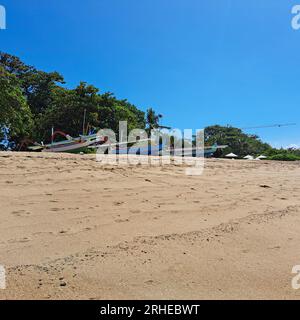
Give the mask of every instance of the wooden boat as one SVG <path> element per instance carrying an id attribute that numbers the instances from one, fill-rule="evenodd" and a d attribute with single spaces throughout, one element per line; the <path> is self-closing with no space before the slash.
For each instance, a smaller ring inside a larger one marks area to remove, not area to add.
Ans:
<path id="1" fill-rule="evenodd" d="M 32 151 L 51 152 L 56 152 L 79 153 L 83 151 L 88 147 L 102 142 L 98 138 L 96 134 L 88 135 L 83 135 L 76 138 L 73 138 L 60 131 L 55 131 L 52 136 L 52 142 L 57 135 L 61 135 L 65 137 L 65 140 L 58 142 L 53 142 L 49 144 L 43 145 L 45 144 L 35 144 L 34 146 L 30 146 L 28 149 Z"/>
<path id="2" fill-rule="evenodd" d="M 216 151 L 220 149 L 224 149 L 229 146 L 225 145 L 221 145 L 215 144 L 211 146 L 205 146 L 204 149 L 194 147 L 177 149 L 171 148 L 164 150 L 163 155 L 166 154 L 170 154 L 176 156 L 195 157 L 199 157 L 203 156 L 208 157 L 212 157 Z"/>

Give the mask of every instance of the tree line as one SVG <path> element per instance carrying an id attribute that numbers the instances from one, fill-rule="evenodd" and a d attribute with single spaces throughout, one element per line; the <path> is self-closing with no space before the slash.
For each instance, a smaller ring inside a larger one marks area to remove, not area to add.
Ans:
<path id="1" fill-rule="evenodd" d="M 99 89 L 92 85 L 81 81 L 75 89 L 66 89 L 63 76 L 57 72 L 44 72 L 26 64 L 19 58 L 0 51 L 0 140 L 4 137 L 6 129 L 10 143 L 16 148 L 34 141 L 42 141 L 46 143 L 50 141 L 52 126 L 57 130 L 61 130 L 72 136 L 77 136 L 82 133 L 83 114 L 86 110 L 86 122 L 91 129 L 109 128 L 118 133 L 118 125 L 120 120 L 128 120 L 128 130 L 139 128 L 149 130 L 158 126 L 161 115 L 156 114 L 153 108 L 149 108 L 146 113 L 139 109 L 128 101 L 117 99 L 112 92 L 100 93 Z"/>
<path id="2" fill-rule="evenodd" d="M 82 133 L 83 114 L 86 113 L 86 121 L 88 128 L 96 130 L 103 128 L 110 128 L 118 134 L 119 121 L 127 120 L 129 131 L 136 128 L 145 129 L 149 132 L 151 129 L 159 127 L 159 123 L 162 116 L 156 113 L 153 108 L 149 108 L 145 113 L 126 99 L 122 100 L 116 98 L 114 94 L 110 92 L 101 93 L 99 89 L 92 85 L 82 81 L 73 89 L 66 88 L 63 76 L 57 72 L 46 72 L 26 64 L 19 58 L 4 52 L 0 52 L 0 150 L 3 137 L 8 142 L 11 149 L 19 150 L 26 147 L 34 141 L 47 143 L 51 141 L 51 127 L 62 131 L 72 136 L 77 136 Z M 255 155 L 264 154 L 273 160 L 300 160 L 300 149 L 276 149 L 261 141 L 258 136 L 246 134 L 239 128 L 214 125 L 205 128 L 205 145 L 222 144 L 228 145 L 227 149 L 218 151 L 214 156 L 221 157 L 228 153 L 233 152 L 242 157 L 248 154 Z M 8 146 L 2 145 L 2 149 Z"/>
<path id="3" fill-rule="evenodd" d="M 292 148 L 287 149 L 279 148 L 281 149 L 273 148 L 270 144 L 262 142 L 258 135 L 244 133 L 241 129 L 235 127 L 229 126 L 225 126 L 213 125 L 205 128 L 205 144 L 211 145 L 215 143 L 223 145 L 228 145 L 227 149 L 218 150 L 216 156 L 223 157 L 227 154 L 232 152 L 236 154 L 241 158 L 247 155 L 258 156 L 263 154 L 263 155 L 267 156 L 269 160 L 278 160 L 287 161 L 300 160 L 300 149 Z"/>

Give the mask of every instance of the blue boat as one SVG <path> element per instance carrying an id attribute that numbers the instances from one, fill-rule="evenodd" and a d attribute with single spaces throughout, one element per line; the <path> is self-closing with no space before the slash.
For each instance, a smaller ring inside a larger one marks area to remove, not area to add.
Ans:
<path id="1" fill-rule="evenodd" d="M 159 156 L 161 152 L 163 149 L 163 144 L 159 144 L 157 145 L 151 145 L 140 147 L 134 147 L 118 148 L 111 150 L 111 153 L 114 154 L 122 154 L 141 155 L 148 155 Z"/>

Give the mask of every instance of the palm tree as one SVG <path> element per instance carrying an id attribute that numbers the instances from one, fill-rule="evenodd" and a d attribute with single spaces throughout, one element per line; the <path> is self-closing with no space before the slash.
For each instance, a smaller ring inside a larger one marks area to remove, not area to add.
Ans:
<path id="1" fill-rule="evenodd" d="M 159 122 L 162 117 L 162 115 L 160 114 L 156 114 L 152 107 L 147 110 L 146 118 L 147 128 L 149 130 L 155 129 L 159 127 Z"/>

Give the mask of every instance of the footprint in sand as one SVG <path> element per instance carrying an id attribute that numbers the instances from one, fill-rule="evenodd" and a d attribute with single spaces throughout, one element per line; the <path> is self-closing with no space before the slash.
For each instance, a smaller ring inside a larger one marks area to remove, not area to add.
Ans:
<path id="1" fill-rule="evenodd" d="M 278 246 L 274 246 L 276 247 L 269 247 L 268 250 L 273 250 L 276 249 L 274 250 L 279 249 L 282 247 Z"/>
<path id="2" fill-rule="evenodd" d="M 19 239 L 12 239 L 7 242 L 11 243 L 25 243 L 30 241 L 30 239 L 26 237 Z"/>
<path id="3" fill-rule="evenodd" d="M 130 210 L 131 213 L 136 214 L 141 213 L 141 210 Z"/>
<path id="4" fill-rule="evenodd" d="M 116 219 L 115 221 L 116 223 L 120 223 L 129 222 L 129 219 Z"/>
<path id="5" fill-rule="evenodd" d="M 22 216 L 27 216 L 31 214 L 31 213 L 24 210 L 20 210 L 18 211 L 14 211 L 10 214 L 14 214 L 13 215 L 21 217 Z"/>
<path id="6" fill-rule="evenodd" d="M 114 205 L 119 206 L 125 203 L 122 201 L 116 201 L 115 200 Z"/>

